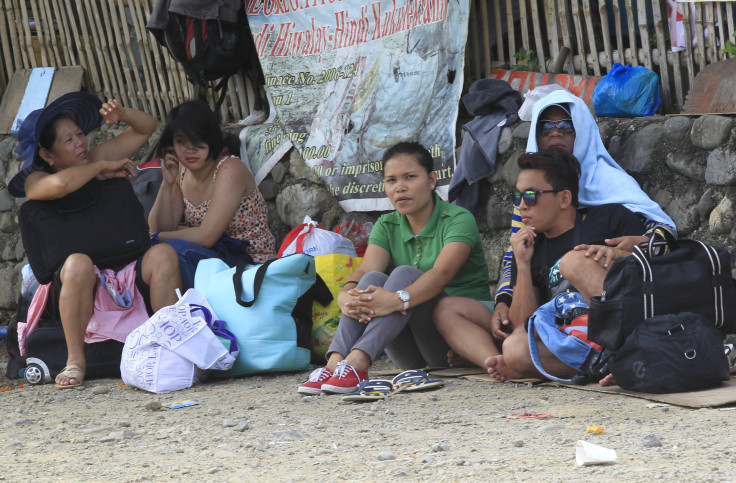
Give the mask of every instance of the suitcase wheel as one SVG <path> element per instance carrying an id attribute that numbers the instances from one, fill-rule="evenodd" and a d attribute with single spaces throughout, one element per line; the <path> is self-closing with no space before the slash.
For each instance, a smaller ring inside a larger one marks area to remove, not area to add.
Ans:
<path id="1" fill-rule="evenodd" d="M 35 358 L 28 358 L 24 377 L 27 382 L 32 385 L 38 385 L 51 382 L 51 378 L 48 367 L 46 365 L 42 360 Z"/>

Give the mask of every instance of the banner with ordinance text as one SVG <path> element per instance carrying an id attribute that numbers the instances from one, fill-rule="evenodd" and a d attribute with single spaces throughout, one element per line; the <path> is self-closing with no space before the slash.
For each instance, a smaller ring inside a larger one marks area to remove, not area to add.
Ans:
<path id="1" fill-rule="evenodd" d="M 434 157 L 440 194 L 445 197 L 454 168 L 455 128 L 458 104 L 462 89 L 464 49 L 466 43 L 469 3 L 465 0 L 246 0 L 246 12 L 265 77 L 266 86 L 276 115 L 273 123 L 252 128 L 248 157 L 254 172 L 271 168 L 268 158 L 282 152 L 286 142 L 293 143 L 309 166 L 322 180 L 346 211 L 392 210 L 384 192 L 381 157 L 387 148 L 400 141 L 415 140 L 427 147 Z"/>

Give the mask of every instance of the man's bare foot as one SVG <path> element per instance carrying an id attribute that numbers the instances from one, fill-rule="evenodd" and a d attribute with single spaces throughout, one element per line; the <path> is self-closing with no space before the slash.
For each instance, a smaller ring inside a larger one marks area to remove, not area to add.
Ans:
<path id="1" fill-rule="evenodd" d="M 613 374 L 609 374 L 599 381 L 599 385 L 605 387 L 605 386 L 609 386 L 616 385 L 616 383 L 612 375 Z"/>
<path id="2" fill-rule="evenodd" d="M 454 351 L 455 350 L 450 349 L 447 354 L 447 362 L 450 367 L 469 367 L 473 365 L 465 359 Z"/>
<path id="3" fill-rule="evenodd" d="M 503 355 L 499 355 L 495 356 L 492 356 L 486 359 L 485 363 L 488 373 L 496 380 L 501 382 L 513 379 L 522 379 L 524 376 L 520 373 L 509 368 L 505 363 Z"/>

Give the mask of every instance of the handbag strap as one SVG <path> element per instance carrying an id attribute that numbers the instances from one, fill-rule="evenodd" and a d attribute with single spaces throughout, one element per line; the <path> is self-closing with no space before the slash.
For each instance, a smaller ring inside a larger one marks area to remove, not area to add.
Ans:
<path id="1" fill-rule="evenodd" d="M 242 276 L 247 265 L 242 261 L 238 261 L 235 272 L 233 276 L 233 281 L 235 292 L 235 298 L 237 303 L 242 306 L 248 308 L 253 306 L 258 296 L 262 284 L 266 274 L 267 267 L 272 263 L 279 259 L 272 259 L 267 261 L 258 267 L 254 278 L 253 295 L 253 299 L 249 301 L 243 300 L 241 295 L 243 290 L 242 280 Z"/>
<path id="2" fill-rule="evenodd" d="M 227 340 L 230 342 L 230 349 L 229 351 L 235 358 L 239 352 L 239 349 L 236 338 L 233 333 L 225 328 L 226 324 L 225 321 L 219 320 L 212 320 L 212 314 L 209 309 L 204 306 L 197 304 L 190 304 L 190 312 L 197 310 L 201 311 L 205 321 L 214 334 Z"/>

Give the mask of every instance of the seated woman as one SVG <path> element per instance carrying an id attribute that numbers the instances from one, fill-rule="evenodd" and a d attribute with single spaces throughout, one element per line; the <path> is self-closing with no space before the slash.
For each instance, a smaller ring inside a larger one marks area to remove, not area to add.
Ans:
<path id="1" fill-rule="evenodd" d="M 436 178 L 431 154 L 417 142 L 402 142 L 388 149 L 383 156 L 383 173 L 386 193 L 396 211 L 381 216 L 373 227 L 366 252 L 361 264 L 345 284 L 337 299 L 342 314 L 336 334 L 327 353 L 327 365 L 310 373 L 309 380 L 297 388 L 300 394 L 345 393 L 355 390 L 360 382 L 368 378 L 367 370 L 383 349 L 402 370 L 444 365 L 448 346 L 432 325 L 431 315 L 437 301 L 447 294 L 481 300 L 490 309 L 489 276 L 479 233 L 473 215 L 465 209 L 444 202 L 434 192 Z M 396 267 L 387 275 L 388 266 Z"/>
<path id="2" fill-rule="evenodd" d="M 243 259 L 249 262 L 261 263 L 273 257 L 275 252 L 275 239 L 268 229 L 267 206 L 248 167 L 237 157 L 223 152 L 222 132 L 216 116 L 204 101 L 188 101 L 172 109 L 167 117 L 166 125 L 159 141 L 159 153 L 163 158 L 164 179 L 148 219 L 153 242 L 164 241 L 173 247 L 178 254 L 184 289 L 193 288 L 196 266 L 201 259 L 218 257 L 227 262 L 233 259 Z M 184 229 L 179 229 L 180 224 L 186 225 Z"/>
<path id="3" fill-rule="evenodd" d="M 526 152 L 536 152 L 555 146 L 575 155 L 581 166 L 581 171 L 578 200 L 581 208 L 609 204 L 621 204 L 641 217 L 649 233 L 656 228 L 665 229 L 676 235 L 674 223 L 664 211 L 642 191 L 637 182 L 616 163 L 604 147 L 596 122 L 583 100 L 565 90 L 558 90 L 547 95 L 534 104 L 531 123 L 532 127 L 526 148 Z M 487 359 L 498 354 L 496 342 L 504 341 L 510 331 L 509 310 L 513 293 L 510 283 L 512 253 L 510 245 L 504 256 L 494 312 L 490 318 L 474 304 L 468 304 L 466 300 L 449 298 L 442 301 L 434 315 L 436 323 L 441 324 L 440 330 L 453 349 L 448 352 L 448 360 L 452 366 L 466 360 L 483 368 Z M 634 245 L 648 239 L 643 232 L 641 236 L 630 236 L 611 239 L 605 242 L 624 251 L 631 251 Z M 517 232 L 522 225 L 518 206 L 513 206 L 512 234 Z M 478 326 L 484 330 L 475 332 Z"/>
<path id="4" fill-rule="evenodd" d="M 129 158 L 148 140 L 156 125 L 155 119 L 142 111 L 123 107 L 118 100 L 110 100 L 104 104 L 94 96 L 83 92 L 73 92 L 60 97 L 45 108 L 33 112 L 24 120 L 17 136 L 19 140 L 16 152 L 25 163 L 7 187 L 13 196 L 37 200 L 55 200 L 82 189 L 95 179 L 127 178 L 134 175 L 134 164 Z M 82 385 L 86 370 L 84 350 L 85 333 L 92 314 L 96 287 L 98 278 L 91 258 L 84 254 L 76 253 L 70 255 L 54 275 L 46 311 L 49 317 L 61 319 L 68 352 L 67 365 L 56 378 L 57 388 L 67 388 Z M 135 286 L 153 311 L 176 302 L 176 288 L 181 285 L 176 254 L 170 247 L 153 247 L 137 260 Z M 103 117 L 108 124 L 123 122 L 129 126 L 123 133 L 89 150 L 86 134 L 98 127 Z"/>

